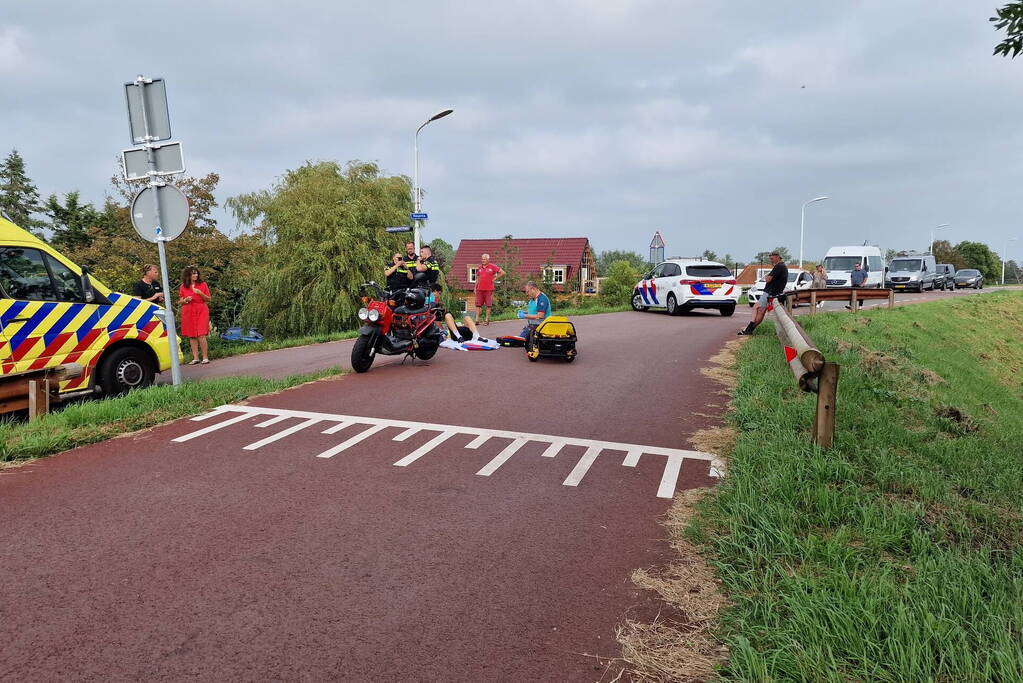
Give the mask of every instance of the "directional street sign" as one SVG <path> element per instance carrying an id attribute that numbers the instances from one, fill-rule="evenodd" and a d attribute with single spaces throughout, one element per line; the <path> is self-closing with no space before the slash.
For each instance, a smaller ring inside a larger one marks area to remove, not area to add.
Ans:
<path id="1" fill-rule="evenodd" d="M 384 232 L 391 233 L 399 233 L 412 231 L 414 229 L 410 226 L 394 226 L 390 227 L 386 227 Z"/>
<path id="2" fill-rule="evenodd" d="M 413 213 L 409 215 L 411 220 L 428 220 L 428 213 Z"/>
<path id="3" fill-rule="evenodd" d="M 133 144 L 144 143 L 148 141 L 159 141 L 171 138 L 171 132 L 165 82 L 162 78 L 136 80 L 125 84 L 125 92 L 128 111 L 131 140 Z"/>
<path id="4" fill-rule="evenodd" d="M 161 237 L 164 241 L 173 240 L 183 232 L 189 217 L 189 206 L 186 196 L 174 185 L 160 185 L 143 188 L 134 198 L 131 205 L 131 221 L 139 236 L 150 242 L 159 242 Z M 159 224 L 156 215 L 153 197 L 155 191 L 159 205 Z"/>
<path id="5" fill-rule="evenodd" d="M 182 146 L 180 142 L 174 142 L 151 146 L 155 162 L 154 175 L 162 176 L 175 174 L 184 172 L 184 167 Z M 138 180 L 147 178 L 149 170 L 147 148 L 134 148 L 122 151 L 123 166 L 126 180 Z"/>

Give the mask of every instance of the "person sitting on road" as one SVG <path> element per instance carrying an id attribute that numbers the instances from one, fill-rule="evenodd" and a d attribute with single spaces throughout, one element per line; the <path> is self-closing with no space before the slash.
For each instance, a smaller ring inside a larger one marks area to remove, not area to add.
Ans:
<path id="1" fill-rule="evenodd" d="M 775 299 L 784 292 L 785 285 L 788 281 L 788 268 L 783 262 L 778 252 L 772 252 L 769 257 L 773 266 L 771 271 L 765 278 L 766 284 L 763 291 L 753 309 L 753 318 L 746 328 L 740 330 L 737 334 L 741 336 L 752 335 L 765 316 L 771 299 Z"/>
<path id="2" fill-rule="evenodd" d="M 525 284 L 524 290 L 529 299 L 528 307 L 526 311 L 521 310 L 517 311 L 517 318 L 526 320 L 527 322 L 520 335 L 528 340 L 535 329 L 551 312 L 551 303 L 549 299 L 532 280 Z"/>
<path id="3" fill-rule="evenodd" d="M 438 323 L 451 340 L 457 343 L 461 343 L 465 341 L 480 341 L 488 344 L 489 339 L 479 336 L 478 329 L 474 320 L 468 315 L 463 316 L 462 325 L 457 324 L 452 314 L 445 309 L 441 301 L 442 287 L 439 283 L 434 283 L 431 287 L 431 294 L 428 302 L 436 310 Z"/>

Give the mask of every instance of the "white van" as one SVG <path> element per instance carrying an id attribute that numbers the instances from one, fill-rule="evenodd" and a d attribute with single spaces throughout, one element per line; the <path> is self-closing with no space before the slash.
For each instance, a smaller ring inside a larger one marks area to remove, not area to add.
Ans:
<path id="1" fill-rule="evenodd" d="M 830 248 L 825 255 L 823 265 L 827 275 L 827 287 L 851 287 L 851 273 L 854 269 L 855 264 L 859 263 L 867 272 L 867 278 L 862 286 L 868 288 L 880 288 L 884 286 L 885 276 L 885 270 L 883 258 L 878 246 L 839 246 Z"/>

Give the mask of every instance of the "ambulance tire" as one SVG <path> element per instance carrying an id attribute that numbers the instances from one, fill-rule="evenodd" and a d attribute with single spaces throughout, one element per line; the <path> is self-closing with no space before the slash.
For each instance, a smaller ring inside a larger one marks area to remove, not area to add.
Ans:
<path id="1" fill-rule="evenodd" d="M 152 361 L 144 350 L 128 346 L 119 348 L 106 355 L 101 364 L 98 377 L 99 383 L 104 393 L 109 396 L 122 395 L 133 389 L 145 388 L 153 384 L 155 377 L 155 370 Z"/>

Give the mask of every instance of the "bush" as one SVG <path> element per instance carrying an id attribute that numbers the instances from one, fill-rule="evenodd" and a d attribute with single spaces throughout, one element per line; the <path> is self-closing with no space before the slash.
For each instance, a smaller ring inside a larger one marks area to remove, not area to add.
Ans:
<path id="1" fill-rule="evenodd" d="M 639 274 L 631 263 L 623 260 L 612 262 L 607 272 L 607 276 L 601 281 L 600 296 L 603 303 L 610 306 L 619 306 L 627 304 L 631 299 Z"/>

